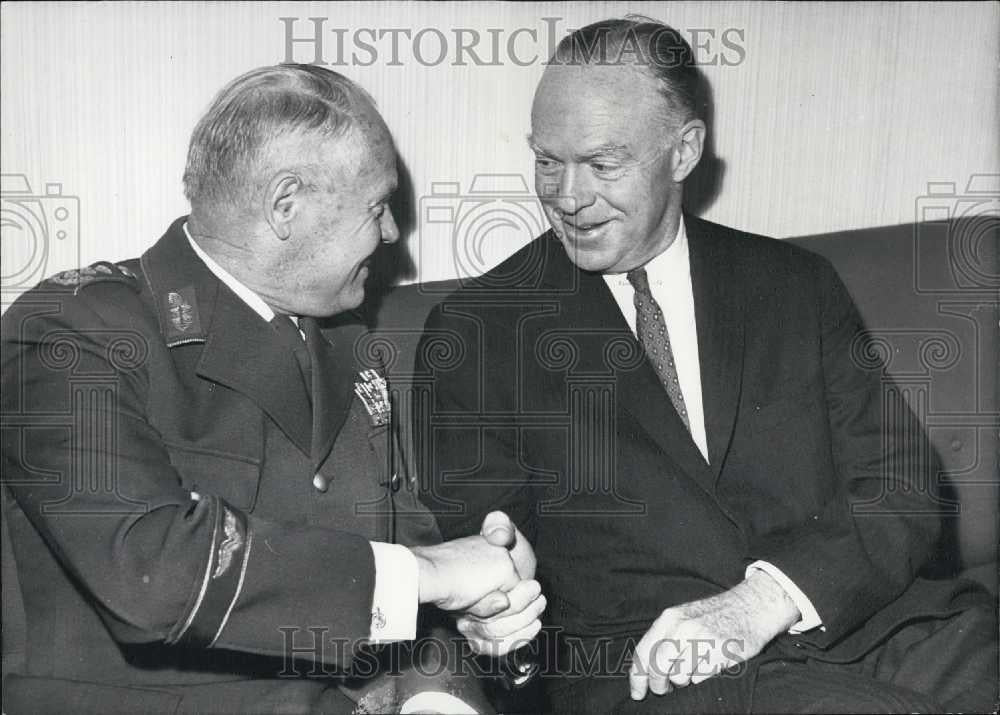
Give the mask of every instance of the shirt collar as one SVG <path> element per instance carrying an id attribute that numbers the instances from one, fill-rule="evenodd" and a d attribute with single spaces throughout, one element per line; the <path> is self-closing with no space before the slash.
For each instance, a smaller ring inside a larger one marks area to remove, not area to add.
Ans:
<path id="1" fill-rule="evenodd" d="M 182 228 L 188 241 L 196 255 L 200 258 L 210 271 L 263 319 L 269 322 L 275 317 L 275 312 L 261 297 L 233 276 L 208 255 L 195 241 L 190 234 L 186 221 Z"/>
<path id="2" fill-rule="evenodd" d="M 679 221 L 677 232 L 674 240 L 668 248 L 651 260 L 646 267 L 649 280 L 653 282 L 658 279 L 666 279 L 689 271 L 689 257 L 688 242 L 683 215 Z"/>
<path id="3" fill-rule="evenodd" d="M 675 237 L 668 248 L 650 260 L 645 266 L 650 284 L 666 281 L 671 278 L 689 273 L 689 245 L 683 216 L 681 216 Z M 627 283 L 627 272 L 618 274 L 606 274 L 605 279 L 610 282 L 621 283 Z"/>

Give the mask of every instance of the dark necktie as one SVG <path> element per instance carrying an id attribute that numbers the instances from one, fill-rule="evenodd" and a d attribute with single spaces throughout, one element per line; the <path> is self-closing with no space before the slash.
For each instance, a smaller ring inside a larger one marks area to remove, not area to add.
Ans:
<path id="1" fill-rule="evenodd" d="M 277 332 L 282 343 L 292 351 L 298 363 L 307 394 L 312 402 L 313 389 L 312 384 L 312 376 L 310 352 L 301 334 L 289 315 L 276 315 L 271 322 Z"/>
<path id="2" fill-rule="evenodd" d="M 676 411 L 690 432 L 690 425 L 666 326 L 662 312 L 651 292 L 645 268 L 638 268 L 628 273 L 627 277 L 634 289 L 634 303 L 637 315 L 636 330 L 639 344 L 643 347 L 653 367 L 665 389 Z"/>
<path id="3" fill-rule="evenodd" d="M 312 317 L 300 317 L 298 323 L 299 327 L 304 335 L 306 352 L 305 360 L 310 367 L 309 373 L 311 376 L 311 367 L 323 364 L 323 359 L 319 352 L 325 350 L 327 344 L 326 340 L 323 336 L 317 319 Z M 310 382 L 310 390 L 311 394 L 315 392 L 315 386 Z"/>

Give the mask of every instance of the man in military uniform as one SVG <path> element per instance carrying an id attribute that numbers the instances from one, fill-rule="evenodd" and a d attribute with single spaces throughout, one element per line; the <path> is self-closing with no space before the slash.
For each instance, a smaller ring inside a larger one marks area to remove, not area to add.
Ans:
<path id="1" fill-rule="evenodd" d="M 24 607 L 27 641 L 24 667 L 4 681 L 6 712 L 164 712 L 339 711 L 398 705 L 394 696 L 365 702 L 352 687 L 352 673 L 372 670 L 377 644 L 415 638 L 419 602 L 473 614 L 464 630 L 480 649 L 500 653 L 537 632 L 544 601 L 534 580 L 531 548 L 502 513 L 489 516 L 481 533 L 440 544 L 433 518 L 416 500 L 398 460 L 389 392 L 378 365 L 366 360 L 364 332 L 351 313 L 363 301 L 369 258 L 380 242 L 397 241 L 398 231 L 386 202 L 396 186 L 395 150 L 387 129 L 364 91 L 336 73 L 310 66 L 286 65 L 253 70 L 224 87 L 193 132 L 184 180 L 192 215 L 177 220 L 142 258 L 60 274 L 25 294 L 3 319 L 4 505 Z"/>

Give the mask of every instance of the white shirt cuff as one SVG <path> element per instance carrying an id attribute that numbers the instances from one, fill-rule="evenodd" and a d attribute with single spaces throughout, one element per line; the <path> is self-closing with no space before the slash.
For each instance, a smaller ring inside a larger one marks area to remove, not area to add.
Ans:
<path id="1" fill-rule="evenodd" d="M 820 617 L 809 598 L 779 568 L 768 562 L 759 560 L 747 565 L 745 577 L 749 576 L 751 572 L 757 570 L 765 572 L 778 582 L 799 610 L 801 619 L 789 628 L 788 633 L 795 635 L 800 634 L 818 627 L 825 631 Z"/>
<path id="2" fill-rule="evenodd" d="M 373 644 L 415 639 L 416 635 L 418 604 L 418 584 L 419 574 L 417 559 L 410 550 L 404 546 L 380 542 L 370 542 L 374 554 L 375 570 L 375 581 L 369 638 Z"/>
<path id="3" fill-rule="evenodd" d="M 408 715 L 414 713 L 448 713 L 454 715 L 477 715 L 478 711 L 464 701 L 448 693 L 437 691 L 421 691 L 404 702 L 400 711 L 400 715 Z"/>

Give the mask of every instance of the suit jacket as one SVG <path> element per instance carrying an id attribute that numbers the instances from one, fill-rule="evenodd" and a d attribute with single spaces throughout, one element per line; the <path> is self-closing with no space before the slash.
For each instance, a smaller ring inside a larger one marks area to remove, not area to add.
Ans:
<path id="1" fill-rule="evenodd" d="M 100 264 L 56 276 L 24 295 L 3 318 L 4 481 L 16 501 L 5 504 L 27 621 L 26 665 L 4 702 L 9 711 L 171 711 L 183 709 L 243 712 L 288 707 L 313 708 L 322 692 L 349 672 L 370 629 L 374 568 L 369 540 L 427 543 L 439 539 L 434 523 L 397 467 L 394 436 L 389 424 L 375 424 L 353 390 L 361 370 L 379 367 L 368 358 L 365 328 L 345 315 L 324 329 L 329 344 L 312 370 L 318 377 L 316 421 L 297 360 L 266 323 L 208 270 L 187 243 L 181 218 L 139 260 Z M 330 485 L 324 493 L 313 485 L 317 473 Z M 287 676 L 308 673 L 330 677 L 309 680 Z"/>
<path id="2" fill-rule="evenodd" d="M 601 276 L 576 269 L 550 231 L 432 311 L 417 358 L 418 372 L 434 379 L 430 413 L 414 417 L 431 423 L 421 439 L 426 501 L 434 503 L 444 535 L 464 533 L 490 509 L 506 509 L 534 543 L 549 605 L 548 620 L 564 641 L 612 644 L 612 660 L 643 634 L 664 608 L 722 592 L 742 581 L 747 564 L 760 558 L 776 565 L 814 602 L 826 629 L 779 638 L 774 648 L 832 660 L 856 658 L 906 617 L 949 609 L 948 589 L 925 583 L 910 589 L 939 532 L 935 458 L 917 422 L 896 392 L 881 396 L 877 347 L 865 342 L 859 317 L 841 281 L 825 259 L 789 244 L 686 217 L 709 456 L 707 464 L 671 404 Z M 558 675 L 583 665 L 562 660 Z"/>

